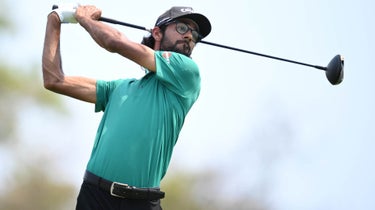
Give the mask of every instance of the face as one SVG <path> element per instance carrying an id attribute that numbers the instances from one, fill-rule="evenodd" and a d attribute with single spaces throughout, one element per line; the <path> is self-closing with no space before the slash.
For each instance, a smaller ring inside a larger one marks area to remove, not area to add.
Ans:
<path id="1" fill-rule="evenodd" d="M 189 19 L 179 19 L 169 24 L 168 24 L 163 36 L 162 37 L 160 45 L 160 50 L 167 51 L 172 51 L 183 54 L 190 57 L 192 51 L 195 46 L 197 39 L 196 34 L 198 30 L 197 28 L 197 24 L 193 21 Z M 184 33 L 182 32 L 187 31 Z"/>

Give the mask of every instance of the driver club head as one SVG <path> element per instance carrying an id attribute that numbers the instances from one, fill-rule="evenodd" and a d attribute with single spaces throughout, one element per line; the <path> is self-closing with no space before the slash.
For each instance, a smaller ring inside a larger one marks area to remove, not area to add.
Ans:
<path id="1" fill-rule="evenodd" d="M 340 55 L 336 55 L 329 63 L 327 67 L 326 68 L 326 76 L 329 81 L 332 85 L 336 85 L 340 84 L 343 80 L 344 72 L 344 58 Z"/>

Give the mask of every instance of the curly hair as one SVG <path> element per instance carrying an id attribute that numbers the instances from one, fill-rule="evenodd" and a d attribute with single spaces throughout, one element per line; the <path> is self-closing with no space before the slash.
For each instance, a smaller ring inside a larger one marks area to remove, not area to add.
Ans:
<path id="1" fill-rule="evenodd" d="M 154 37 L 153 37 L 151 33 L 150 35 L 146 36 L 143 37 L 141 44 L 142 44 L 149 47 L 149 48 L 154 49 L 155 41 Z M 160 25 L 162 26 L 157 26 L 159 27 L 162 34 L 164 34 L 166 27 L 166 25 Z"/>
<path id="2" fill-rule="evenodd" d="M 154 49 L 155 41 L 154 37 L 151 35 L 147 35 L 149 36 L 144 36 L 142 40 L 141 44 L 145 45 L 152 49 Z"/>

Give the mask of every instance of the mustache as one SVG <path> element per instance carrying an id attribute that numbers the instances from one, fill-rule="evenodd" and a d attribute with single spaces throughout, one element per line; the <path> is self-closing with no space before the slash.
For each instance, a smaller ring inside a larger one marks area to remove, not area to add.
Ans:
<path id="1" fill-rule="evenodd" d="M 176 44 L 184 43 L 188 45 L 189 43 L 189 41 L 187 40 L 178 40 L 177 39 Z"/>

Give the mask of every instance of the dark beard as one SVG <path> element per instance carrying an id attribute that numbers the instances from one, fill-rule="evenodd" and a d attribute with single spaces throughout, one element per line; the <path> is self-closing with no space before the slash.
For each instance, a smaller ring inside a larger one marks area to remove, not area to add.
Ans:
<path id="1" fill-rule="evenodd" d="M 164 39 L 164 36 L 161 41 L 160 51 L 170 51 L 182 54 L 188 57 L 190 57 L 192 52 L 192 50 L 189 44 L 189 41 L 181 40 L 175 42 L 174 44 Z"/>

